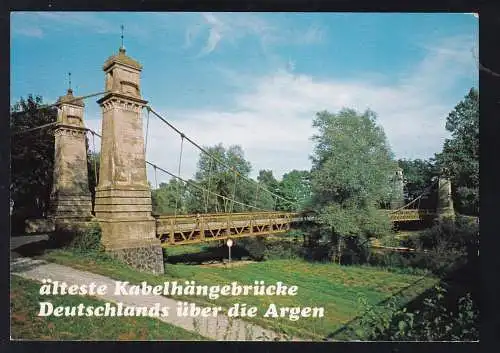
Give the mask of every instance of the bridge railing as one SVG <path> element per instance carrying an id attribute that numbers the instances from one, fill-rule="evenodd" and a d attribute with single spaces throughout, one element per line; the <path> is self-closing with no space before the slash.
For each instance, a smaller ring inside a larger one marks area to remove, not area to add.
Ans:
<path id="1" fill-rule="evenodd" d="M 422 220 L 429 219 L 435 217 L 437 211 L 430 209 L 402 209 L 395 211 L 387 211 L 392 222 L 393 221 L 403 221 Z"/>
<path id="2" fill-rule="evenodd" d="M 248 213 L 230 213 L 208 214 L 182 215 L 162 215 L 156 216 L 156 233 L 164 245 L 168 245 L 192 243 L 222 239 L 250 236 L 283 233 L 290 229 L 290 224 L 295 221 L 299 217 L 299 213 L 279 212 L 250 212 Z"/>

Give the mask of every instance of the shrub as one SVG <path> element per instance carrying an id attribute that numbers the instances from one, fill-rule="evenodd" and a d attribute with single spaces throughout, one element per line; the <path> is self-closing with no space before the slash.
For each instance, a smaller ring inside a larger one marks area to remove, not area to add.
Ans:
<path id="1" fill-rule="evenodd" d="M 246 250 L 251 258 L 257 261 L 262 261 L 265 257 L 265 252 L 266 248 L 264 244 L 264 240 L 260 237 L 250 237 L 246 238 L 242 238 L 238 239 L 238 246 Z"/>
<path id="2" fill-rule="evenodd" d="M 302 247 L 301 245 L 293 242 L 287 241 L 278 241 L 274 242 L 265 242 L 264 259 L 295 259 L 299 258 L 303 256 Z"/>
<path id="3" fill-rule="evenodd" d="M 337 236 L 328 245 L 328 258 L 334 262 L 338 262 L 340 257 L 340 264 L 349 265 L 366 263 L 368 260 L 370 252 L 368 241 L 366 237 L 362 236 L 347 236 L 343 237 Z M 340 250 L 339 247 L 339 241 L 341 241 Z"/>
<path id="4" fill-rule="evenodd" d="M 447 219 L 443 220 L 437 223 L 432 227 L 423 231 L 417 236 L 409 237 L 405 242 L 405 246 L 414 247 L 420 249 L 427 249 L 446 248 L 461 249 L 474 242 L 478 233 L 478 228 L 477 224 L 471 222 L 465 218 L 459 217 L 454 221 Z"/>
<path id="5" fill-rule="evenodd" d="M 94 253 L 101 252 L 104 250 L 101 243 L 101 230 L 99 224 L 93 221 L 84 227 L 76 227 L 70 228 L 70 227 L 59 229 L 51 236 L 50 240 L 55 247 L 62 247 L 74 252 L 81 253 Z"/>
<path id="6" fill-rule="evenodd" d="M 374 266 L 387 267 L 402 268 L 406 268 L 411 267 L 412 261 L 415 255 L 415 254 L 408 252 L 391 252 L 381 251 L 379 252 L 373 251 L 370 255 L 368 262 Z"/>
<path id="7" fill-rule="evenodd" d="M 397 252 L 382 254 L 372 254 L 369 259 L 369 263 L 376 266 L 401 267 L 399 268 L 409 267 L 427 269 L 439 276 L 445 275 L 458 266 L 462 265 L 477 258 L 478 226 L 466 218 L 458 217 L 456 221 L 449 220 L 443 220 L 437 223 L 432 227 L 421 232 L 417 235 L 411 236 L 407 239 L 401 241 L 402 246 L 416 249 L 418 251 L 409 253 Z"/>
<path id="8" fill-rule="evenodd" d="M 359 301 L 364 311 L 363 315 L 360 319 L 355 328 L 348 328 L 359 338 L 365 340 L 388 340 L 392 341 L 401 340 L 426 341 L 449 340 L 460 340 L 473 341 L 479 339 L 478 325 L 479 321 L 479 312 L 469 293 L 458 299 L 456 312 L 449 311 L 445 303 L 446 290 L 438 286 L 432 295 L 423 301 L 423 309 L 410 312 L 405 308 L 397 309 L 397 301 L 393 296 L 384 307 L 378 308 L 368 304 L 365 298 L 361 297 Z"/>

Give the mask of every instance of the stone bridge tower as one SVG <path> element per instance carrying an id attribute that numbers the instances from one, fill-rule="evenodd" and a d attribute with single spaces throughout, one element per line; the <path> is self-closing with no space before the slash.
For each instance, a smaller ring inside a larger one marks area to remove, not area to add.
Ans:
<path id="1" fill-rule="evenodd" d="M 392 180 L 393 180 L 393 196 L 391 202 L 391 209 L 397 209 L 403 206 L 404 206 L 405 202 L 404 191 L 404 182 L 403 169 L 399 167 L 396 170 Z"/>
<path id="2" fill-rule="evenodd" d="M 84 102 L 73 96 L 73 91 L 68 89 L 67 94 L 59 98 L 56 104 L 58 111 L 55 133 L 55 151 L 53 185 L 50 200 L 50 210 L 48 215 L 56 224 L 72 223 L 80 221 L 89 221 L 92 216 L 91 194 L 89 188 L 87 162 L 86 132 L 83 121 Z"/>
<path id="3" fill-rule="evenodd" d="M 438 183 L 437 206 L 437 214 L 438 218 L 450 218 L 454 219 L 455 215 L 454 206 L 452 196 L 452 191 L 451 182 L 446 169 L 444 169 L 439 177 Z"/>
<path id="4" fill-rule="evenodd" d="M 140 75 L 142 68 L 139 62 L 126 55 L 125 49 L 121 47 L 118 54 L 111 56 L 104 64 L 106 95 L 97 101 L 102 109 L 102 133 L 99 184 L 96 189 L 95 213 L 102 230 L 102 242 L 107 252 L 133 266 L 141 270 L 156 273 L 164 273 L 161 243 L 156 237 L 155 221 L 151 214 L 152 210 L 151 193 L 147 179 L 143 133 L 142 110 L 148 102 L 141 98 L 140 87 Z"/>

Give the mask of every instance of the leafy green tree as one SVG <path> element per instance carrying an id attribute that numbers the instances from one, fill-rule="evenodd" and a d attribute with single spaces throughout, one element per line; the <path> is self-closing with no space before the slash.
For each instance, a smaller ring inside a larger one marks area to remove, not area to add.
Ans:
<path id="1" fill-rule="evenodd" d="M 449 114 L 446 121 L 446 129 L 452 134 L 451 138 L 446 140 L 442 152 L 436 155 L 436 159 L 437 165 L 441 168 L 446 168 L 450 173 L 452 184 L 452 192 L 455 204 L 459 212 L 467 214 L 479 214 L 479 92 L 473 87 L 462 101 L 458 103 L 455 107 Z"/>
<path id="2" fill-rule="evenodd" d="M 257 175 L 258 186 L 255 192 L 255 202 L 256 206 L 262 209 L 269 210 L 278 208 L 279 199 L 271 194 L 270 192 L 275 193 L 277 195 L 279 195 L 279 183 L 274 176 L 272 170 L 260 170 L 258 177 Z M 271 192 L 264 191 L 265 189 Z"/>
<path id="3" fill-rule="evenodd" d="M 278 198 L 278 209 L 286 211 L 298 211 L 310 207 L 311 201 L 311 176 L 309 171 L 303 171 L 293 170 L 290 172 L 284 174 L 282 180 L 279 184 L 279 194 L 285 199 L 292 202 L 287 202 Z"/>
<path id="4" fill-rule="evenodd" d="M 184 214 L 188 212 L 187 200 L 188 198 L 186 184 L 174 178 L 173 178 L 167 183 L 160 183 L 159 187 L 151 191 L 152 200 L 153 213 L 165 215 L 180 214 Z"/>
<path id="5" fill-rule="evenodd" d="M 20 218 L 20 227 L 25 218 L 32 217 L 40 217 L 46 215 L 49 204 L 49 199 L 52 187 L 54 156 L 54 127 L 50 126 L 31 131 L 26 131 L 56 121 L 57 113 L 55 109 L 43 108 L 43 97 L 30 95 L 26 99 L 22 98 L 11 107 L 10 119 L 11 139 L 11 181 L 10 186 L 11 198 L 14 202 L 14 218 Z M 13 221 L 13 228 L 17 222 Z"/>
<path id="6" fill-rule="evenodd" d="M 250 205 L 254 205 L 255 184 L 248 181 L 240 176 L 248 178 L 251 170 L 251 164 L 245 159 L 243 150 L 239 145 L 230 146 L 226 149 L 222 144 L 218 145 L 204 148 L 208 153 L 214 156 L 225 164 L 233 167 L 238 171 L 239 175 L 214 159 L 202 152 L 199 159 L 197 171 L 194 179 L 197 184 L 210 191 L 211 193 L 192 190 L 194 200 L 191 203 L 191 208 L 209 212 L 232 212 L 249 211 L 237 203 L 233 203 L 226 201 L 233 198 L 238 202 Z M 218 197 L 213 194 L 219 194 L 222 197 Z"/>
<path id="7" fill-rule="evenodd" d="M 407 201 L 412 200 L 421 195 L 428 187 L 431 183 L 431 179 L 439 174 L 439 171 L 432 161 L 417 159 L 413 160 L 405 159 L 399 159 L 398 164 L 403 170 L 403 174 L 405 181 L 405 189 L 407 196 Z"/>
<path id="8" fill-rule="evenodd" d="M 368 110 L 361 114 L 351 109 L 343 109 L 336 114 L 325 111 L 318 113 L 312 125 L 320 132 L 312 137 L 315 144 L 312 159 L 313 164 L 311 178 L 314 204 L 319 214 L 319 221 L 332 232 L 337 246 L 332 254 L 339 262 L 342 249 L 342 237 L 363 237 L 378 236 L 389 231 L 392 226 L 388 217 L 378 211 L 381 202 L 387 202 L 391 199 L 393 191 L 391 179 L 397 166 L 381 126 L 377 125 L 375 112 Z"/>
<path id="9" fill-rule="evenodd" d="M 94 152 L 89 149 L 88 142 L 87 145 L 87 166 L 89 182 L 89 188 L 91 193 L 92 201 L 92 205 L 95 206 L 95 194 L 96 188 L 98 184 L 99 179 L 100 157 L 100 152 Z"/>
<path id="10" fill-rule="evenodd" d="M 273 190 L 277 190 L 279 182 L 276 179 L 273 174 L 272 170 L 261 170 L 260 169 L 258 177 L 257 175 L 257 181 L 267 188 Z"/>

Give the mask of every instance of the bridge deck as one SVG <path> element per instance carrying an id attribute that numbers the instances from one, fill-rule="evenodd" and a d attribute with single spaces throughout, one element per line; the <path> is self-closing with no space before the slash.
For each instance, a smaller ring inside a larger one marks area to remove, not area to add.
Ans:
<path id="1" fill-rule="evenodd" d="M 296 222 L 304 220 L 298 213 L 276 212 L 251 212 L 247 213 L 228 213 L 172 216 L 156 216 L 156 233 L 162 242 L 163 246 L 194 243 L 232 238 L 283 233 L 289 230 L 291 222 Z"/>
<path id="2" fill-rule="evenodd" d="M 418 221 L 431 219 L 436 216 L 436 212 L 434 210 L 420 209 L 403 209 L 396 211 L 388 211 L 390 220 L 393 222 L 397 222 Z"/>
<path id="3" fill-rule="evenodd" d="M 279 212 L 249 212 L 247 213 L 225 213 L 190 215 L 164 215 L 156 216 L 156 234 L 164 246 L 198 243 L 202 242 L 261 235 L 266 235 L 283 233 L 289 230 L 292 223 L 315 219 L 312 216 L 304 217 L 301 213 Z M 429 210 L 399 210 L 398 212 L 386 211 L 393 222 L 417 221 L 434 217 L 435 213 Z"/>

